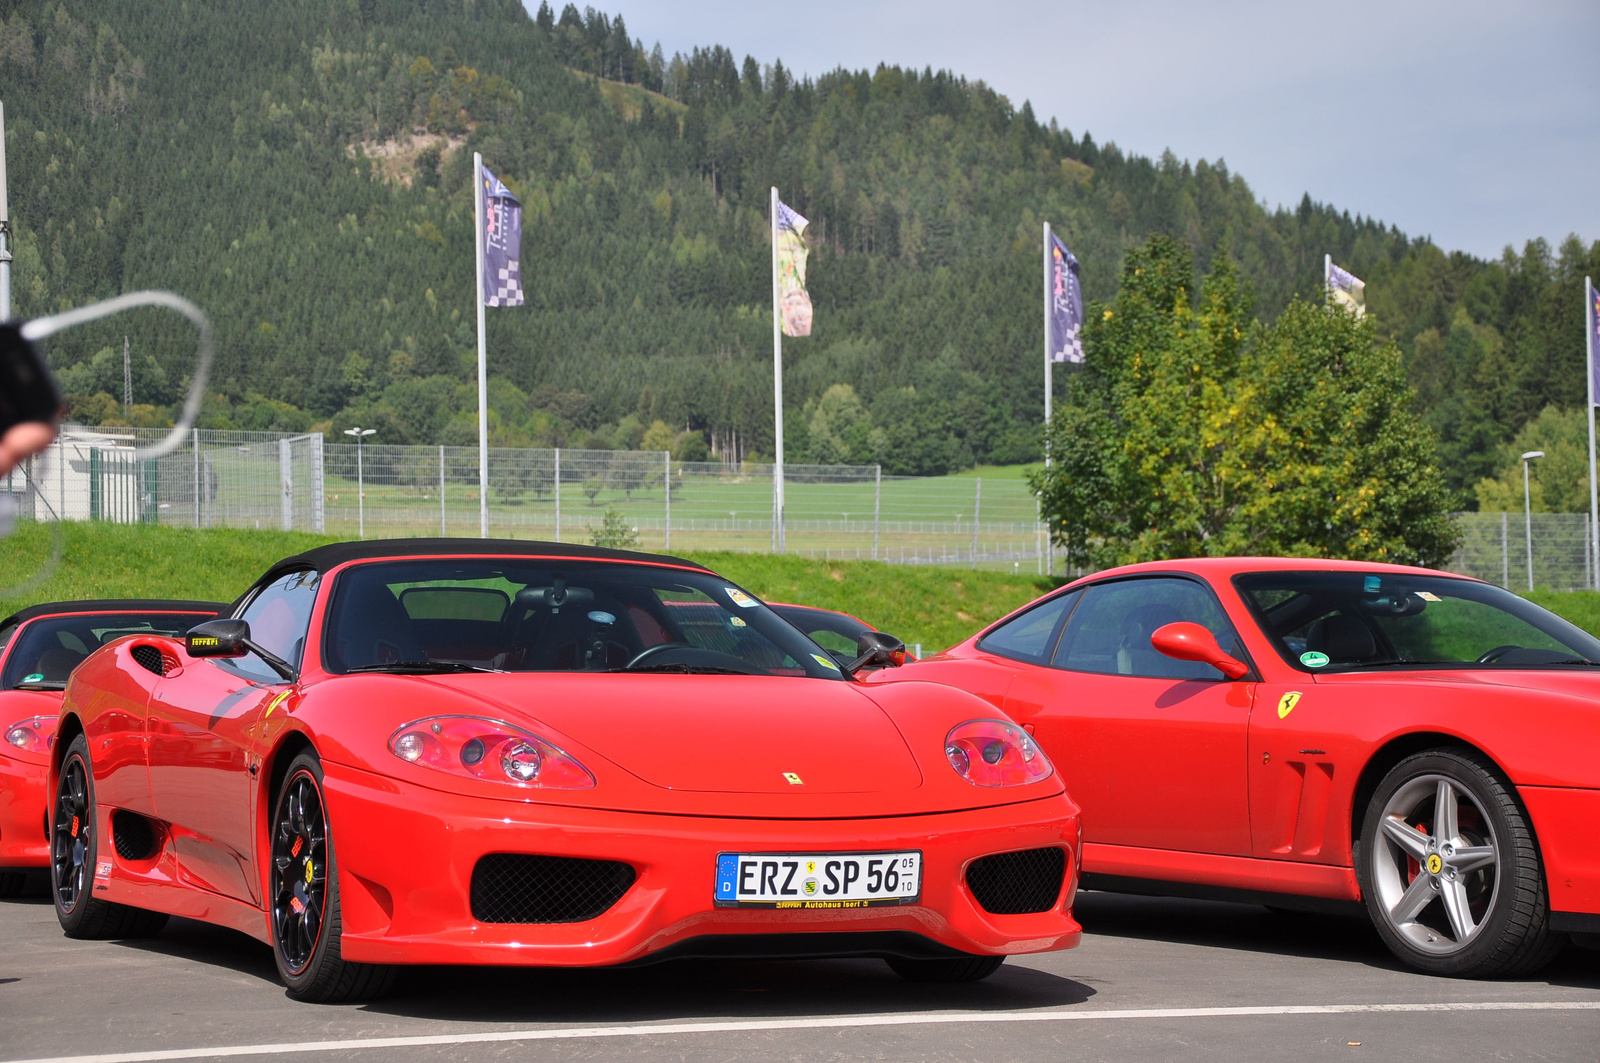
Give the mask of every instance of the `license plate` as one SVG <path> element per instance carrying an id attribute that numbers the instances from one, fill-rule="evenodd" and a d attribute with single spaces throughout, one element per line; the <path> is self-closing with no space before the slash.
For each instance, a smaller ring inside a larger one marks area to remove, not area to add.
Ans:
<path id="1" fill-rule="evenodd" d="M 717 906 L 810 909 L 839 909 L 912 903 L 920 896 L 921 855 L 919 851 L 894 852 L 797 854 L 793 853 L 718 854 L 714 901 Z"/>

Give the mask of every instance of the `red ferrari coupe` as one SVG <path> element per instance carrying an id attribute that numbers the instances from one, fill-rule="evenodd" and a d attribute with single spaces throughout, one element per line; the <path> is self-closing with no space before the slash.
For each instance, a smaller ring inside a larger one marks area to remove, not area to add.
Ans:
<path id="1" fill-rule="evenodd" d="M 672 558 L 553 544 L 448 539 L 350 543 L 319 548 L 276 564 L 240 600 L 231 618 L 200 625 L 183 638 L 125 638 L 99 651 L 72 673 L 53 757 L 52 883 L 58 916 L 69 937 L 148 934 L 172 913 L 234 927 L 269 943 L 289 992 L 299 1000 L 346 1000 L 380 993 L 398 964 L 612 965 L 681 956 L 879 956 L 912 980 L 967 981 L 991 974 L 1009 954 L 1071 948 L 1082 934 L 1070 911 L 1077 881 L 1078 812 L 1034 740 L 983 700 L 933 684 L 867 688 L 850 673 L 892 658 L 899 641 L 874 633 L 846 668 L 751 595 L 705 568 Z"/>
<path id="2" fill-rule="evenodd" d="M 102 644 L 130 635 L 179 635 L 197 623 L 216 617 L 227 608 L 215 603 L 153 600 L 103 600 L 39 604 L 0 619 L 0 744 L 0 897 L 15 895 L 23 888 L 28 871 L 48 866 L 47 776 L 62 692 L 72 669 Z"/>
<path id="3" fill-rule="evenodd" d="M 947 652 L 900 673 L 884 670 L 868 684 L 935 680 L 978 694 L 1037 737 L 1082 809 L 1084 883 L 1093 888 L 1253 899 L 1290 906 L 1361 900 L 1386 944 L 1405 962 L 1432 973 L 1481 977 L 1534 971 L 1574 935 L 1600 935 L 1600 641 L 1536 605 L 1484 582 L 1417 568 L 1317 560 L 1238 558 L 1143 564 L 1102 572 L 1047 595 Z"/>

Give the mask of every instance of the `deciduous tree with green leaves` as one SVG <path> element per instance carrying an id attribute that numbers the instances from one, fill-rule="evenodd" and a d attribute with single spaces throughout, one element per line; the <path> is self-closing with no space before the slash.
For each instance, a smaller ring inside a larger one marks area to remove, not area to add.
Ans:
<path id="1" fill-rule="evenodd" d="M 1195 301 L 1192 261 L 1184 246 L 1159 235 L 1128 255 L 1118 296 L 1108 305 L 1092 304 L 1085 329 L 1087 364 L 1074 378 L 1048 432 L 1053 465 L 1032 478 L 1054 538 L 1072 563 L 1097 567 L 1171 557 L 1284 554 L 1438 564 L 1450 557 L 1458 535 L 1447 514 L 1455 502 L 1438 471 L 1434 436 L 1415 414 L 1396 346 L 1380 341 L 1371 323 L 1317 304 L 1294 301 L 1271 327 L 1252 321 L 1250 290 L 1226 254 L 1219 256 Z"/>

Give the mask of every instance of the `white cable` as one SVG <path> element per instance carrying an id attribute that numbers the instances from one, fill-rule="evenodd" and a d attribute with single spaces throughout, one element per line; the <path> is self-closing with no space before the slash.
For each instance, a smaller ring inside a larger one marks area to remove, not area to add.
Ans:
<path id="1" fill-rule="evenodd" d="M 158 458 L 172 452 L 183 443 L 201 408 L 214 352 L 213 331 L 208 317 L 195 304 L 171 292 L 148 290 L 125 294 L 50 316 L 33 319 L 22 324 L 21 335 L 31 342 L 43 339 L 68 328 L 97 320 L 134 308 L 150 306 L 165 307 L 181 314 L 194 323 L 199 332 L 199 346 L 189 392 L 181 415 L 168 435 L 156 444 L 136 449 L 132 460 L 140 461 Z"/>

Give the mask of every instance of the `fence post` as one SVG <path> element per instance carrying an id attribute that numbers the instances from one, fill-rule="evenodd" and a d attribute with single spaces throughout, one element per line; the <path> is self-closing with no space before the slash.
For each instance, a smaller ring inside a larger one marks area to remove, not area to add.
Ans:
<path id="1" fill-rule="evenodd" d="M 975 480 L 975 497 L 972 546 L 973 568 L 976 569 L 977 563 L 979 540 L 979 523 L 981 515 L 981 490 L 982 478 L 978 476 Z"/>
<path id="2" fill-rule="evenodd" d="M 664 451 L 663 455 L 664 461 L 664 511 L 665 541 L 664 550 L 670 550 L 671 538 L 670 480 L 671 476 L 670 458 L 670 451 Z"/>
<path id="3" fill-rule="evenodd" d="M 873 529 L 873 549 L 872 556 L 875 561 L 879 559 L 879 538 L 881 503 L 881 489 L 882 469 L 880 463 L 875 468 L 874 516 Z"/>
<path id="4" fill-rule="evenodd" d="M 439 487 L 440 509 L 440 534 L 442 538 L 447 535 L 446 526 L 446 458 L 444 445 L 439 445 Z"/>
<path id="5" fill-rule="evenodd" d="M 1502 537 L 1502 587 L 1509 590 L 1509 550 L 1508 517 L 1507 512 L 1502 512 L 1502 525 L 1501 529 Z"/>
<path id="6" fill-rule="evenodd" d="M 325 533 L 325 481 L 324 436 L 320 433 L 313 433 L 310 438 L 312 462 L 311 479 L 312 503 L 312 531 L 319 534 Z"/>
<path id="7" fill-rule="evenodd" d="M 292 494 L 293 494 L 291 441 L 286 438 L 279 440 L 280 482 L 281 492 L 281 527 L 283 531 L 293 531 Z"/>
<path id="8" fill-rule="evenodd" d="M 554 538 L 556 542 L 561 542 L 561 486 L 560 447 L 554 449 L 554 491 L 555 513 L 555 527 Z"/>
<path id="9" fill-rule="evenodd" d="M 194 528 L 201 528 L 201 482 L 200 453 L 198 437 L 198 429 L 191 429 L 191 443 L 194 460 L 193 464 L 194 480 Z"/>

